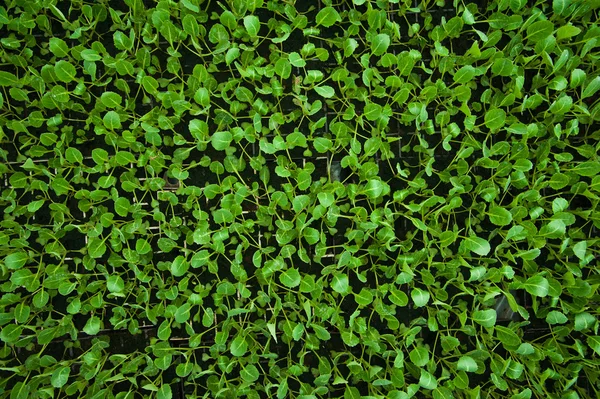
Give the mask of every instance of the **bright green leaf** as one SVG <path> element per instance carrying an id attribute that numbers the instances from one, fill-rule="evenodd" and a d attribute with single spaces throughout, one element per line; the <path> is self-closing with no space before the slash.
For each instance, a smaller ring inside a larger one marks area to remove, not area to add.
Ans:
<path id="1" fill-rule="evenodd" d="M 317 26 L 321 25 L 325 27 L 331 27 L 337 22 L 341 21 L 341 18 L 338 12 L 332 7 L 325 7 L 319 11 L 316 17 L 316 22 Z"/>
<path id="2" fill-rule="evenodd" d="M 222 151 L 226 149 L 230 146 L 231 142 L 233 139 L 233 135 L 228 131 L 221 131 L 219 132 L 215 132 L 211 137 L 211 143 L 214 149 L 217 150 Z"/>
<path id="3" fill-rule="evenodd" d="M 243 23 L 246 30 L 251 37 L 256 37 L 258 34 L 260 30 L 260 21 L 258 17 L 253 15 L 248 15 L 243 18 Z"/>
<path id="4" fill-rule="evenodd" d="M 473 321 L 482 326 L 489 328 L 493 327 L 496 323 L 497 315 L 496 311 L 492 309 L 486 310 L 478 310 L 474 312 L 472 317 Z"/>
<path id="5" fill-rule="evenodd" d="M 495 225 L 500 226 L 504 226 L 509 225 L 512 221 L 512 214 L 507 210 L 499 206 L 491 206 L 488 212 L 488 215 L 491 222 Z"/>
<path id="6" fill-rule="evenodd" d="M 55 67 L 55 71 L 57 78 L 61 81 L 65 83 L 69 83 L 76 79 L 76 69 L 69 61 L 61 60 L 56 63 Z"/>
<path id="7" fill-rule="evenodd" d="M 244 336 L 240 334 L 236 336 L 234 340 L 231 342 L 230 349 L 231 354 L 236 357 L 240 357 L 245 355 L 247 351 L 248 347 L 248 345 Z"/>
<path id="8" fill-rule="evenodd" d="M 19 251 L 6 256 L 4 260 L 4 263 L 7 268 L 11 270 L 16 270 L 22 268 L 26 264 L 29 257 L 26 251 Z"/>
<path id="9" fill-rule="evenodd" d="M 387 50 L 390 44 L 390 36 L 384 33 L 380 34 L 376 35 L 373 39 L 371 43 L 371 51 L 374 55 L 378 56 L 382 56 Z"/>
<path id="10" fill-rule="evenodd" d="M 472 357 L 468 356 L 461 356 L 457 364 L 457 369 L 461 371 L 470 372 L 477 372 L 478 370 L 478 366 L 476 362 Z"/>
<path id="11" fill-rule="evenodd" d="M 55 370 L 52 374 L 51 379 L 51 383 L 54 388 L 60 388 L 64 386 L 68 381 L 70 373 L 70 368 L 65 366 L 62 366 Z"/>
<path id="12" fill-rule="evenodd" d="M 464 239 L 463 241 L 465 248 L 479 255 L 484 256 L 488 255 L 491 250 L 490 245 L 488 241 L 482 238 L 475 236 L 471 236 Z"/>
<path id="13" fill-rule="evenodd" d="M 548 295 L 549 287 L 549 283 L 547 279 L 542 276 L 537 275 L 531 277 L 523 284 L 523 288 L 531 295 L 540 297 L 544 297 Z"/>
<path id="14" fill-rule="evenodd" d="M 411 299 L 412 297 L 414 303 L 417 308 L 425 306 L 429 301 L 430 299 L 430 293 L 427 291 L 423 290 L 419 288 L 414 288 L 411 292 Z"/>
<path id="15" fill-rule="evenodd" d="M 294 288 L 300 285 L 301 280 L 301 276 L 298 270 L 294 268 L 290 268 L 281 274 L 279 277 L 280 282 L 285 286 L 289 288 Z"/>
<path id="16" fill-rule="evenodd" d="M 503 127 L 506 121 L 506 113 L 503 109 L 494 108 L 485 113 L 485 124 L 489 129 L 494 131 L 499 129 Z"/>
<path id="17" fill-rule="evenodd" d="M 171 264 L 170 269 L 171 273 L 176 277 L 180 277 L 186 274 L 189 268 L 189 264 L 185 257 L 181 255 L 180 255 L 175 258 Z"/>
<path id="18" fill-rule="evenodd" d="M 335 90 L 330 86 L 324 85 L 322 86 L 316 86 L 314 89 L 319 95 L 325 98 L 332 98 L 335 94 Z"/>
<path id="19" fill-rule="evenodd" d="M 348 292 L 349 288 L 349 280 L 347 275 L 345 274 L 337 274 L 333 276 L 333 278 L 331 284 L 332 289 L 337 292 L 341 294 L 344 294 Z"/>

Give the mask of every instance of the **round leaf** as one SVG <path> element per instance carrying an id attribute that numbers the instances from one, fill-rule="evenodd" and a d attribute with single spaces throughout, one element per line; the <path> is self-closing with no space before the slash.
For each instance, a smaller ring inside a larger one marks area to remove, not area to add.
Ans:
<path id="1" fill-rule="evenodd" d="M 332 7 L 325 7 L 319 11 L 316 17 L 316 24 L 321 25 L 325 27 L 329 27 L 333 26 L 337 22 L 342 20 L 338 12 Z"/>
<path id="2" fill-rule="evenodd" d="M 371 51 L 374 55 L 378 56 L 382 56 L 387 50 L 390 44 L 390 38 L 388 34 L 383 33 L 375 36 L 371 43 Z"/>
<path id="3" fill-rule="evenodd" d="M 216 132 L 212 135 L 211 139 L 211 143 L 214 149 L 221 151 L 226 149 L 230 146 L 232 139 L 233 141 L 233 136 L 230 132 L 226 131 L 222 131 L 220 132 Z"/>
<path id="4" fill-rule="evenodd" d="M 294 268 L 290 268 L 281 274 L 279 277 L 280 282 L 285 286 L 289 288 L 294 288 L 300 285 L 301 279 L 301 278 L 300 274 L 298 270 Z"/>

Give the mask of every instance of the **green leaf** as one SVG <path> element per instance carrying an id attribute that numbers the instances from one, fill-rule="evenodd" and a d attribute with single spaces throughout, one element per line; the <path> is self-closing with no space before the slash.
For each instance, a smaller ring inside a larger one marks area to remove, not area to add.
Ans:
<path id="1" fill-rule="evenodd" d="M 118 94 L 114 92 L 108 91 L 106 91 L 101 95 L 100 100 L 105 107 L 110 108 L 119 108 L 121 104 L 122 100 L 122 97 Z"/>
<path id="2" fill-rule="evenodd" d="M 286 79 L 290 77 L 292 69 L 291 64 L 289 60 L 284 58 L 280 58 L 275 64 L 275 71 L 278 75 L 284 79 Z"/>
<path id="3" fill-rule="evenodd" d="M 225 59 L 226 61 L 226 65 L 229 65 L 234 61 L 240 56 L 240 51 L 238 47 L 232 47 L 227 51 Z"/>
<path id="4" fill-rule="evenodd" d="M 55 71 L 57 78 L 61 81 L 65 83 L 70 83 L 76 79 L 76 69 L 69 61 L 61 60 L 56 63 L 55 67 Z"/>
<path id="5" fill-rule="evenodd" d="M 125 288 L 125 282 L 120 276 L 116 275 L 114 276 L 110 276 L 107 280 L 107 288 L 109 292 L 114 293 L 123 293 Z"/>
<path id="6" fill-rule="evenodd" d="M 7 268 L 11 270 L 17 270 L 23 267 L 27 262 L 29 258 L 28 254 L 24 251 L 19 251 L 6 256 L 4 260 L 4 263 Z"/>
<path id="7" fill-rule="evenodd" d="M 410 352 L 409 356 L 413 364 L 418 367 L 422 367 L 426 366 L 429 361 L 429 353 L 427 349 L 423 347 L 417 347 Z"/>
<path id="8" fill-rule="evenodd" d="M 260 30 L 260 21 L 258 17 L 252 15 L 248 15 L 243 18 L 243 23 L 246 30 L 251 37 L 256 37 L 258 34 Z"/>
<path id="9" fill-rule="evenodd" d="M 384 184 L 381 180 L 377 179 L 370 179 L 366 185 L 365 184 L 364 192 L 367 197 L 371 199 L 375 199 L 379 198 L 382 194 L 384 190 Z"/>
<path id="10" fill-rule="evenodd" d="M 585 161 L 587 162 L 582 162 L 570 170 L 573 172 L 581 176 L 588 177 L 592 177 L 600 174 L 600 162 L 596 161 Z"/>
<path id="11" fill-rule="evenodd" d="M 211 26 L 208 36 L 209 40 L 211 43 L 220 45 L 228 42 L 230 38 L 229 34 L 224 26 L 218 23 Z"/>
<path id="12" fill-rule="evenodd" d="M 419 385 L 424 388 L 430 390 L 436 389 L 437 387 L 437 381 L 434 376 L 424 369 L 421 369 L 420 373 L 421 372 L 419 381 Z"/>
<path id="13" fill-rule="evenodd" d="M 586 341 L 589 347 L 598 355 L 600 355 L 600 337 L 598 336 L 591 336 L 591 335 L 587 337 Z"/>
<path id="14" fill-rule="evenodd" d="M 573 246 L 573 253 L 576 255 L 578 259 L 583 260 L 585 259 L 587 251 L 587 242 L 584 240 L 579 242 Z"/>
<path id="15" fill-rule="evenodd" d="M 597 321 L 594 316 L 587 312 L 583 312 L 575 315 L 574 328 L 575 331 L 582 331 L 593 328 Z"/>
<path id="16" fill-rule="evenodd" d="M 502 76 L 511 76 L 513 72 L 514 67 L 514 63 L 510 59 L 506 58 L 498 58 L 492 66 L 492 71 L 495 75 Z"/>
<path id="17" fill-rule="evenodd" d="M 314 89 L 319 95 L 325 98 L 330 98 L 334 97 L 335 93 L 335 92 L 334 88 L 330 86 L 325 85 L 323 86 L 316 86 Z"/>
<path id="18" fill-rule="evenodd" d="M 474 322 L 484 327 L 490 328 L 495 326 L 497 317 L 496 311 L 492 309 L 486 310 L 478 310 L 474 312 L 472 318 Z"/>
<path id="19" fill-rule="evenodd" d="M 560 15 L 564 15 L 565 12 L 571 4 L 571 0 L 553 0 L 553 4 L 552 7 L 555 14 Z"/>
<path id="20" fill-rule="evenodd" d="M 292 52 L 288 55 L 288 59 L 291 65 L 295 67 L 301 68 L 306 66 L 306 62 L 302 57 L 301 55 L 296 52 Z"/>
<path id="21" fill-rule="evenodd" d="M 137 252 L 141 255 L 143 255 L 148 253 L 152 250 L 150 243 L 145 239 L 141 238 L 136 240 L 136 252 Z"/>
<path id="22" fill-rule="evenodd" d="M 207 108 L 210 104 L 210 94 L 208 90 L 204 87 L 199 87 L 194 96 L 194 100 L 200 105 Z M 197 129 L 197 125 L 203 122 L 196 119 L 189 122 L 190 129 L 195 128 Z M 193 136 L 196 137 L 198 136 Z"/>
<path id="23" fill-rule="evenodd" d="M 103 120 L 104 126 L 108 129 L 112 130 L 116 130 L 121 128 L 121 121 L 120 116 L 117 112 L 113 111 L 109 111 L 104 115 Z"/>
<path id="24" fill-rule="evenodd" d="M 490 245 L 488 241 L 482 238 L 475 236 L 471 236 L 463 239 L 464 246 L 466 249 L 476 253 L 481 256 L 487 256 L 491 250 Z"/>
<path id="25" fill-rule="evenodd" d="M 80 55 L 81 57 L 84 61 L 93 62 L 102 60 L 102 56 L 96 51 L 91 49 L 85 49 L 81 51 Z"/>
<path id="26" fill-rule="evenodd" d="M 468 356 L 461 356 L 457 363 L 457 370 L 468 372 L 477 372 L 478 370 L 478 366 L 476 362 L 472 357 Z"/>
<path id="27" fill-rule="evenodd" d="M 518 348 L 521 343 L 521 339 L 519 337 L 514 331 L 509 328 L 499 325 L 495 326 L 496 334 L 498 338 L 503 344 L 507 349 L 514 348 Z"/>
<path id="28" fill-rule="evenodd" d="M 389 292 L 389 296 L 388 297 L 390 301 L 391 302 L 398 306 L 405 307 L 408 303 L 408 297 L 403 291 L 396 289 L 392 288 Z"/>
<path id="29" fill-rule="evenodd" d="M 327 208 L 334 204 L 335 202 L 335 197 L 333 193 L 329 192 L 319 192 L 317 195 L 319 202 L 323 207 Z"/>
<path id="30" fill-rule="evenodd" d="M 194 364 L 185 362 L 187 363 L 180 363 L 176 368 L 176 373 L 178 377 L 183 378 L 187 377 L 192 372 L 194 368 Z"/>
<path id="31" fill-rule="evenodd" d="M 188 321 L 191 315 L 190 313 L 191 309 L 191 305 L 188 303 L 186 303 L 178 307 L 175 313 L 175 321 L 179 323 L 184 323 Z"/>
<path id="32" fill-rule="evenodd" d="M 70 368 L 65 366 L 61 367 L 60 367 L 53 372 L 51 378 L 51 383 L 54 388 L 60 388 L 64 386 L 68 381 L 68 380 L 70 373 Z"/>
<path id="33" fill-rule="evenodd" d="M 109 158 L 108 153 L 106 150 L 99 148 L 95 148 L 92 152 L 92 158 L 97 165 L 101 165 L 109 161 Z"/>
<path id="34" fill-rule="evenodd" d="M 168 320 L 163 320 L 163 321 L 159 326 L 157 332 L 157 337 L 161 340 L 166 341 L 170 338 L 171 334 L 171 330 L 170 325 L 171 321 L 167 319 Z"/>
<path id="35" fill-rule="evenodd" d="M 68 147 L 65 153 L 65 158 L 70 162 L 74 164 L 81 164 L 83 161 L 83 156 L 80 150 L 76 148 L 72 147 Z"/>
<path id="36" fill-rule="evenodd" d="M 512 221 L 512 214 L 507 210 L 499 206 L 491 206 L 488 212 L 488 215 L 491 222 L 495 225 L 500 226 L 504 226 L 509 225 Z"/>
<path id="37" fill-rule="evenodd" d="M 101 320 L 96 316 L 91 316 L 86 323 L 83 328 L 83 331 L 87 334 L 92 336 L 98 334 L 100 330 L 101 326 Z"/>
<path id="38" fill-rule="evenodd" d="M 332 148 L 333 144 L 331 140 L 329 138 L 323 137 L 318 137 L 314 139 L 313 143 L 315 150 L 319 153 L 324 153 L 328 151 Z"/>
<path id="39" fill-rule="evenodd" d="M 554 24 L 547 20 L 543 20 L 535 22 L 527 28 L 527 38 L 530 42 L 535 43 L 540 42 L 544 40 L 551 35 L 554 30 Z"/>
<path id="40" fill-rule="evenodd" d="M 353 54 L 358 47 L 358 41 L 355 39 L 351 38 L 347 38 L 344 42 L 343 46 L 344 50 L 344 55 L 345 57 L 349 57 Z"/>
<path id="41" fill-rule="evenodd" d="M 414 288 L 411 292 L 411 299 L 412 297 L 414 303 L 417 308 L 425 306 L 429 301 L 430 299 L 430 293 L 427 291 L 423 290 L 419 288 Z"/>
<path id="42" fill-rule="evenodd" d="M 137 162 L 136 158 L 135 157 L 131 152 L 127 151 L 118 151 L 115 156 L 115 159 L 120 166 L 127 166 L 130 164 L 136 164 Z"/>
<path id="43" fill-rule="evenodd" d="M 498 130 L 504 126 L 506 121 L 506 112 L 501 109 L 496 108 L 488 111 L 485 115 L 485 124 L 487 128 L 494 131 Z"/>
<path id="44" fill-rule="evenodd" d="M 234 340 L 231 342 L 230 349 L 231 354 L 236 357 L 240 357 L 245 355 L 247 351 L 248 347 L 245 337 L 240 334 L 236 336 Z"/>
<path id="45" fill-rule="evenodd" d="M 551 325 L 558 324 L 563 324 L 567 323 L 568 319 L 562 312 L 553 310 L 555 311 L 550 311 L 546 317 L 546 322 Z"/>
<path id="46" fill-rule="evenodd" d="M 453 78 L 455 83 L 463 84 L 467 83 L 473 80 L 473 79 L 475 75 L 475 70 L 474 66 L 466 65 L 462 67 L 455 73 Z"/>
<path id="47" fill-rule="evenodd" d="M 233 12 L 229 11 L 230 10 L 226 10 L 221 13 L 221 14 L 219 18 L 220 22 L 231 31 L 235 30 L 237 28 L 238 24 L 236 17 Z"/>
<path id="48" fill-rule="evenodd" d="M 300 285 L 301 280 L 301 276 L 298 270 L 294 268 L 290 268 L 282 273 L 279 277 L 280 282 L 285 286 L 289 288 L 294 288 Z"/>
<path id="49" fill-rule="evenodd" d="M 331 27 L 337 22 L 341 21 L 341 18 L 338 12 L 332 7 L 325 7 L 319 11 L 316 17 L 316 24 L 317 26 L 321 25 L 325 27 Z"/>
<path id="50" fill-rule="evenodd" d="M 303 236 L 310 245 L 313 245 L 320 241 L 320 233 L 318 230 L 311 227 L 306 227 L 303 232 Z"/>
<path id="51" fill-rule="evenodd" d="M 545 238 L 552 239 L 556 239 L 561 237 L 565 235 L 566 231 L 566 227 L 565 222 L 561 219 L 554 219 L 540 229 L 538 235 Z"/>
<path id="52" fill-rule="evenodd" d="M 219 132 L 215 132 L 211 137 L 211 144 L 215 150 L 222 151 L 229 148 L 230 144 L 233 139 L 233 135 L 228 131 L 221 131 Z"/>
<path id="53" fill-rule="evenodd" d="M 13 74 L 9 72 L 4 71 L 0 71 L 0 87 L 17 87 L 18 85 L 19 79 Z"/>
<path id="54" fill-rule="evenodd" d="M 564 211 L 568 208 L 569 204 L 567 200 L 559 197 L 560 198 L 555 198 L 552 203 L 552 210 L 554 214 Z"/>
<path id="55" fill-rule="evenodd" d="M 559 27 L 556 32 L 556 39 L 559 40 L 569 39 L 580 34 L 581 33 L 581 29 L 577 27 L 570 24 L 566 24 Z"/>
<path id="56" fill-rule="evenodd" d="M 117 214 L 122 217 L 126 217 L 128 215 L 130 207 L 131 207 L 130 201 L 126 198 L 123 197 L 119 197 L 115 202 L 115 206 L 114 207 Z"/>
<path id="57" fill-rule="evenodd" d="M 311 324 L 316 336 L 322 341 L 327 341 L 331 339 L 331 335 L 326 329 L 321 326 L 314 323 Z"/>
<path id="58" fill-rule="evenodd" d="M 524 355 L 524 356 L 533 354 L 534 352 L 535 354 L 535 348 L 529 343 L 525 342 L 521 344 L 516 351 L 517 354 Z"/>
<path id="59" fill-rule="evenodd" d="M 585 87 L 582 92 L 581 98 L 583 99 L 594 96 L 599 89 L 600 91 L 600 76 L 597 76 L 589 82 Z"/>
<path id="60" fill-rule="evenodd" d="M 364 111 L 364 116 L 370 121 L 374 121 L 380 118 L 383 109 L 382 109 L 381 105 L 374 103 L 369 103 L 365 106 Z"/>
<path id="61" fill-rule="evenodd" d="M 376 35 L 373 39 L 371 43 L 371 51 L 374 55 L 379 56 L 383 55 L 387 50 L 390 44 L 390 38 L 388 34 L 383 33 Z"/>
<path id="62" fill-rule="evenodd" d="M 154 77 L 150 76 L 144 76 L 142 79 L 142 84 L 144 88 L 145 91 L 151 94 L 152 94 L 156 93 L 159 87 L 159 83 L 158 82 Z"/>
<path id="63" fill-rule="evenodd" d="M 59 38 L 53 37 L 49 39 L 49 50 L 58 58 L 62 58 L 69 54 L 69 48 L 65 41 Z"/>
<path id="64" fill-rule="evenodd" d="M 333 276 L 333 278 L 331 284 L 332 289 L 337 292 L 341 294 L 346 294 L 349 290 L 349 280 L 347 275 L 345 274 L 337 274 Z"/>
<path id="65" fill-rule="evenodd" d="M 571 109 L 573 102 L 572 97 L 567 95 L 563 95 L 552 103 L 548 111 L 552 114 L 558 115 L 562 115 L 566 113 Z"/>
<path id="66" fill-rule="evenodd" d="M 171 273 L 176 277 L 180 277 L 186 274 L 189 268 L 189 264 L 185 257 L 181 255 L 180 255 L 175 258 L 171 264 L 170 269 Z"/>
<path id="67" fill-rule="evenodd" d="M 158 391 L 156 395 L 157 399 L 172 399 L 173 395 L 172 394 L 172 390 L 169 384 L 167 384 L 163 383 Z"/>
<path id="68" fill-rule="evenodd" d="M 13 343 L 19 340 L 21 334 L 24 327 L 13 324 L 9 324 L 4 326 L 0 332 L 0 340 L 6 343 Z"/>
<path id="69" fill-rule="evenodd" d="M 372 303 L 374 298 L 372 293 L 367 289 L 363 287 L 359 293 L 354 295 L 354 300 L 355 298 L 356 303 L 362 306 L 367 306 Z"/>
<path id="70" fill-rule="evenodd" d="M 31 213 L 35 213 L 37 211 L 42 207 L 45 202 L 44 198 L 40 200 L 38 200 L 30 202 L 27 206 L 27 211 Z"/>
<path id="71" fill-rule="evenodd" d="M 249 364 L 242 368 L 240 375 L 243 381 L 247 383 L 252 383 L 258 380 L 260 374 L 257 368 L 257 367 L 252 364 Z"/>
<path id="72" fill-rule="evenodd" d="M 312 182 L 312 178 L 311 174 L 303 170 L 301 170 L 298 174 L 297 180 L 298 184 L 298 188 L 301 190 L 307 190 L 310 186 Z"/>
<path id="73" fill-rule="evenodd" d="M 463 28 L 464 24 L 463 19 L 457 16 L 452 18 L 444 25 L 444 29 L 449 37 L 459 37 Z"/>
<path id="74" fill-rule="evenodd" d="M 547 279 L 542 276 L 537 275 L 531 277 L 523 284 L 523 288 L 531 295 L 540 297 L 544 297 L 548 295 L 549 287 L 549 283 Z"/>

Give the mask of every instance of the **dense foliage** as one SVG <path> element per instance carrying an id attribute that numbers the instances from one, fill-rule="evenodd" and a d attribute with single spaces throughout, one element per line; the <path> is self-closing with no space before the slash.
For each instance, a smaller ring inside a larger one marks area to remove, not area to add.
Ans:
<path id="1" fill-rule="evenodd" d="M 507 398 L 598 398 L 600 365 L 599 305 L 600 149 L 600 0 L 338 0 L 159 0 L 6 0 L 0 8 L 0 296 L 0 398 L 182 398 Z"/>

